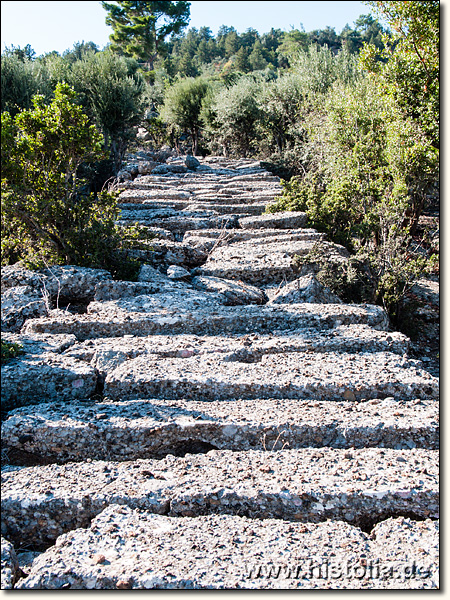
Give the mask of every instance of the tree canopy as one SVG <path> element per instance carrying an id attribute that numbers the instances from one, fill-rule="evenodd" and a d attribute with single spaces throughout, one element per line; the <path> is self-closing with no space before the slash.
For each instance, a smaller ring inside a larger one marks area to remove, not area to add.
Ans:
<path id="1" fill-rule="evenodd" d="M 389 92 L 411 117 L 418 121 L 437 150 L 439 146 L 439 0 L 428 0 L 426 1 L 369 1 L 365 3 L 374 8 L 389 24 L 393 32 L 393 40 L 384 39 L 385 47 L 381 53 L 376 50 L 374 46 L 367 46 L 362 55 L 363 64 L 369 71 L 380 74 Z M 381 56 L 382 61 L 376 61 Z"/>
<path id="2" fill-rule="evenodd" d="M 155 60 L 161 53 L 164 41 L 171 34 L 179 34 L 188 24 L 190 17 L 190 3 L 185 1 L 118 1 L 115 5 L 107 2 L 102 2 L 102 6 L 108 13 L 105 22 L 113 28 L 113 33 L 110 37 L 112 48 L 147 64 L 149 70 L 153 70 Z"/>

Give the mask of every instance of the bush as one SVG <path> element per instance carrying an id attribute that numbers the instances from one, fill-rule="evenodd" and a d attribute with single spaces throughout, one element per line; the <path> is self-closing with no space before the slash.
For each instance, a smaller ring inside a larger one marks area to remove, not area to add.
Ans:
<path id="1" fill-rule="evenodd" d="M 260 151 L 270 157 L 269 161 L 278 165 L 278 172 L 285 171 L 289 177 L 297 175 L 304 175 L 316 166 L 319 154 L 314 136 L 315 132 L 322 127 L 322 122 L 326 114 L 325 103 L 328 94 L 336 82 L 347 85 L 354 84 L 362 77 L 357 68 L 357 59 L 344 49 L 336 54 L 327 48 L 312 45 L 306 50 L 295 51 L 295 60 L 291 59 L 293 65 L 290 73 L 283 74 L 275 80 L 265 83 L 259 98 L 261 113 L 260 123 L 261 137 Z"/>
<path id="2" fill-rule="evenodd" d="M 269 210 L 289 209 L 306 210 L 312 225 L 327 233 L 332 240 L 345 244 L 352 250 L 355 237 L 365 243 L 372 240 L 377 246 L 382 231 L 388 222 L 410 227 L 412 234 L 424 205 L 426 196 L 437 176 L 437 164 L 434 150 L 416 125 L 401 113 L 390 98 L 382 95 L 371 79 L 364 79 L 349 88 L 338 83 L 328 95 L 321 118 L 317 117 L 307 132 L 315 149 L 316 157 L 308 172 L 285 185 L 283 195 Z"/>
<path id="3" fill-rule="evenodd" d="M 258 131 L 261 112 L 258 101 L 258 97 L 261 89 L 261 83 L 255 81 L 251 78 L 243 77 L 229 88 L 220 88 L 211 104 L 207 126 L 208 133 L 212 139 L 213 145 L 221 147 L 224 155 L 249 157 L 257 152 L 260 136 Z"/>
<path id="4" fill-rule="evenodd" d="M 88 118 L 77 104 L 75 92 L 65 84 L 58 84 L 53 101 L 47 106 L 42 95 L 33 97 L 33 109 L 20 112 L 13 119 L 6 111 L 2 116 L 2 264 L 11 264 L 19 260 L 36 267 L 48 264 L 70 264 L 110 269 L 115 277 L 124 272 L 130 274 L 131 264 L 127 259 L 127 252 L 138 240 L 141 234 L 136 228 L 121 229 L 116 224 L 119 212 L 115 195 L 105 192 L 97 194 L 89 193 L 87 182 L 78 176 L 79 167 L 88 161 L 102 158 L 102 138 L 93 125 L 89 125 Z"/>
<path id="5" fill-rule="evenodd" d="M 299 128 L 303 119 L 304 97 L 303 89 L 297 74 L 287 74 L 272 82 L 265 83 L 261 97 L 260 106 L 263 116 L 261 123 L 261 127 L 270 144 L 270 146 L 281 154 L 288 146 L 293 144 L 299 133 Z"/>
<path id="6" fill-rule="evenodd" d="M 383 305 L 394 323 L 399 323 L 406 293 L 421 275 L 433 269 L 437 261 L 437 256 L 423 257 L 411 253 L 412 237 L 428 192 L 437 176 L 437 164 L 434 149 L 416 124 L 401 112 L 390 97 L 383 95 L 372 78 L 364 78 L 349 86 L 336 83 L 327 95 L 322 116 L 318 113 L 310 122 L 308 130 L 309 143 L 315 150 L 316 158 L 308 165 L 309 170 L 302 175 L 283 183 L 283 195 L 266 211 L 299 210 L 307 212 L 309 225 L 325 233 L 333 241 L 344 245 L 354 254 L 347 269 L 334 273 L 324 264 L 320 277 L 347 301 L 363 301 Z"/>
<path id="7" fill-rule="evenodd" d="M 346 85 L 354 84 L 360 77 L 357 57 L 349 53 L 345 47 L 335 55 L 327 46 L 319 46 L 312 43 L 306 51 L 300 50 L 296 56 L 290 60 L 293 64 L 293 70 L 303 90 L 304 94 L 309 96 L 310 100 L 314 103 L 314 98 L 326 94 L 336 82 Z"/>
<path id="8" fill-rule="evenodd" d="M 8 342 L 1 341 L 1 364 L 5 363 L 9 360 L 18 356 L 23 353 L 23 348 L 20 344 Z"/>
<path id="9" fill-rule="evenodd" d="M 33 71 L 33 64 L 30 60 L 24 61 L 15 55 L 3 55 L 1 61 L 1 111 L 7 111 L 14 115 L 18 113 L 21 109 L 30 108 L 33 95 L 38 92 L 38 86 Z"/>
<path id="10" fill-rule="evenodd" d="M 201 118 L 201 113 L 203 101 L 209 90 L 209 85 L 207 81 L 201 78 L 189 78 L 180 80 L 172 85 L 166 92 L 165 100 L 161 116 L 170 125 L 181 133 L 188 132 L 191 138 L 193 155 L 197 155 L 201 127 L 202 123 Z"/>
<path id="11" fill-rule="evenodd" d="M 137 73 L 138 63 L 132 59 L 117 56 L 109 52 L 103 52 L 95 54 L 88 54 L 81 60 L 77 61 L 72 65 L 69 77 L 69 81 L 73 86 L 86 113 L 97 126 L 104 136 L 104 148 L 109 154 L 114 166 L 114 175 L 119 171 L 127 146 L 134 134 L 134 127 L 140 124 L 144 114 L 146 85 L 141 75 Z"/>

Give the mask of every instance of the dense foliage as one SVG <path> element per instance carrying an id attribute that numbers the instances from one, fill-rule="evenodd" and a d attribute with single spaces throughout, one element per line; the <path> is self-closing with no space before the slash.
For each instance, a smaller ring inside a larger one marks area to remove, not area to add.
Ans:
<path id="1" fill-rule="evenodd" d="M 112 50 L 122 53 L 126 56 L 132 57 L 144 63 L 152 75 L 155 60 L 164 52 L 164 41 L 169 35 L 180 33 L 187 25 L 189 21 L 189 3 L 185 1 L 126 1 L 119 1 L 113 4 L 102 1 L 102 5 L 107 11 L 106 23 L 112 26 L 113 32 L 110 37 Z"/>
<path id="2" fill-rule="evenodd" d="M 197 153 L 200 131 L 202 126 L 201 117 L 201 112 L 204 99 L 208 91 L 208 83 L 200 78 L 187 78 L 178 81 L 167 90 L 162 116 L 163 120 L 170 126 L 180 133 L 184 131 L 188 131 L 193 144 L 193 154 Z"/>
<path id="3" fill-rule="evenodd" d="M 240 35 L 234 27 L 222 26 L 215 37 L 208 27 L 192 28 L 185 34 L 174 36 L 167 42 L 165 55 L 154 68 L 163 68 L 170 78 L 177 75 L 193 77 L 203 74 L 215 74 L 225 78 L 231 73 L 238 71 L 244 73 L 262 70 L 273 70 L 288 68 L 296 58 L 299 50 L 305 50 L 311 45 L 328 48 L 335 53 L 344 48 L 356 55 L 365 43 L 374 43 L 378 49 L 382 47 L 381 37 L 384 32 L 383 28 L 371 15 L 363 15 L 355 23 L 354 30 L 348 24 L 338 35 L 333 27 L 307 32 L 293 28 L 288 32 L 272 28 L 270 32 L 260 35 L 255 29 L 249 29 Z"/>
<path id="4" fill-rule="evenodd" d="M 366 2 L 370 5 L 374 6 L 381 16 L 389 22 L 393 32 L 390 40 L 386 39 L 381 54 L 375 47 L 367 46 L 362 55 L 363 64 L 369 71 L 378 75 L 378 81 L 395 100 L 398 105 L 403 108 L 408 115 L 418 122 L 436 149 L 439 148 L 439 18 L 440 4 L 439 0 L 429 0 L 425 1 L 416 1 Z"/>
<path id="5" fill-rule="evenodd" d="M 126 265 L 126 249 L 136 237 L 136 232 L 119 229 L 115 223 L 119 213 L 115 196 L 105 192 L 97 194 L 90 193 L 86 181 L 78 176 L 79 167 L 86 161 L 100 158 L 102 154 L 102 137 L 75 101 L 75 92 L 66 84 L 57 84 L 55 98 L 50 104 L 45 104 L 43 96 L 36 95 L 33 99 L 33 109 L 21 111 L 14 118 L 7 112 L 2 113 L 1 135 L 2 147 L 1 175 L 2 179 L 2 264 L 11 264 L 20 259 L 35 267 L 50 264 L 71 264 L 107 268 L 118 274 L 132 265 Z"/>
<path id="6" fill-rule="evenodd" d="M 390 26 L 385 30 L 372 15 L 362 15 L 352 27 L 346 26 L 339 35 L 331 28 L 309 32 L 292 28 L 289 32 L 274 29 L 262 35 L 252 28 L 240 34 L 232 27 L 222 26 L 215 37 L 208 27 L 185 29 L 189 18 L 189 2 L 133 2 L 103 3 L 113 30 L 111 46 L 101 51 L 91 42 L 77 44 L 61 56 L 54 52 L 37 59 L 31 47 L 7 49 L 2 56 L 2 109 L 7 152 L 4 202 L 7 216 L 2 222 L 7 235 L 4 247 L 9 262 L 27 256 L 31 247 L 58 261 L 105 263 L 95 249 L 87 252 L 85 240 L 93 231 L 91 222 L 80 224 L 70 211 L 90 205 L 108 232 L 99 248 L 111 248 L 106 239 L 121 247 L 113 224 L 117 213 L 110 196 L 98 193 L 106 179 L 118 173 L 127 147 L 134 142 L 137 126 L 144 126 L 150 139 L 143 146 L 158 147 L 166 143 L 184 153 L 255 157 L 283 178 L 284 192 L 268 210 L 305 210 L 312 225 L 349 249 L 353 255 L 346 272 L 327 273 L 325 261 L 320 276 L 346 299 L 382 303 L 393 317 L 398 317 L 405 292 L 420 274 L 435 267 L 435 259 L 411 254 L 411 246 L 419 217 L 437 188 L 439 161 L 439 1 L 420 2 L 367 2 Z M 62 83 L 70 84 L 77 94 L 70 97 L 70 109 L 79 121 L 79 135 L 92 135 L 77 150 L 77 160 L 67 167 L 75 139 L 68 124 L 68 149 L 51 138 L 44 153 L 38 133 L 23 129 L 33 111 L 55 110 L 56 92 L 61 102 Z M 37 164 L 46 164 L 46 192 Z M 50 215 L 53 229 L 36 218 L 42 214 Z M 60 233 L 65 232 L 64 244 L 72 251 L 63 250 Z M 32 97 L 40 93 L 33 110 Z"/>

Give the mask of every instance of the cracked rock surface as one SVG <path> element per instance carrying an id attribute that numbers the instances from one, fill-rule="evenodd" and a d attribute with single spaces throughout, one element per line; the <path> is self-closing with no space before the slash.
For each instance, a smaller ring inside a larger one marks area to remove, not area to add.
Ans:
<path id="1" fill-rule="evenodd" d="M 271 519 L 260 521 L 237 516 L 214 515 L 183 519 L 157 515 L 123 506 L 110 506 L 93 520 L 89 528 L 75 530 L 60 537 L 55 546 L 36 559 L 27 578 L 19 582 L 17 589 L 288 589 L 436 589 L 440 585 L 435 565 L 438 555 L 438 531 L 435 523 L 430 520 L 416 522 L 404 518 L 390 519 L 374 528 L 375 539 L 343 521 L 300 524 Z M 411 577 L 407 569 L 414 561 L 422 569 Z M 385 539 L 392 552 L 386 552 Z M 420 552 L 421 545 L 427 549 L 425 554 Z"/>
<path id="2" fill-rule="evenodd" d="M 320 402 L 283 399 L 269 399 L 217 401 L 209 402 L 178 400 L 142 400 L 90 402 L 55 402 L 13 411 L 3 425 L 2 438 L 6 454 L 45 458 L 50 462 L 82 461 L 87 457 L 97 460 L 120 460 L 155 457 L 160 458 L 168 454 L 180 455 L 214 449 L 244 450 L 319 447 L 350 448 L 383 447 L 396 449 L 421 448 L 437 449 L 439 445 L 439 420 L 438 407 L 436 401 L 399 401 L 389 399 L 357 403 L 351 401 L 335 402 L 324 401 Z"/>
<path id="3" fill-rule="evenodd" d="M 138 223 L 156 236 L 150 247 L 134 253 L 141 264 L 137 282 L 115 280 L 108 271 L 69 266 L 30 271 L 18 265 L 2 268 L 2 341 L 19 344 L 22 352 L 2 365 L 2 589 L 437 589 L 439 585 L 439 381 L 427 362 L 413 359 L 414 344 L 404 335 L 392 330 L 381 306 L 347 304 L 317 281 L 312 269 L 298 267 L 297 256 L 307 256 L 319 242 L 332 263 L 346 263 L 349 252 L 309 226 L 305 212 L 264 213 L 281 191 L 280 180 L 251 159 L 177 157 L 167 147 L 158 153 L 137 152 L 121 172 L 119 224 Z"/>
<path id="4" fill-rule="evenodd" d="M 191 517 L 208 514 L 231 514 L 258 519 L 277 518 L 291 521 L 318 522 L 329 519 L 342 520 L 363 527 L 393 515 L 407 515 L 417 519 L 438 517 L 439 501 L 437 451 L 418 449 L 401 450 L 372 448 L 346 450 L 305 448 L 290 450 L 233 452 L 229 450 L 211 450 L 205 454 L 187 455 L 182 458 L 169 455 L 160 460 L 148 459 L 121 462 L 99 461 L 22 468 L 3 473 L 2 512 L 6 526 L 4 536 L 18 545 L 32 538 L 37 545 L 44 545 L 63 533 L 77 527 L 86 527 L 90 520 L 108 505 L 116 503 L 171 516 Z"/>

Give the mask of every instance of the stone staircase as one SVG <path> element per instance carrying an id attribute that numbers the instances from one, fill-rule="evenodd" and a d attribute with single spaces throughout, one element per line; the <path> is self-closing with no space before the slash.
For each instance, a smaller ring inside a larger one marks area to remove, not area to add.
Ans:
<path id="1" fill-rule="evenodd" d="M 390 329 L 382 308 L 370 305 L 345 305 L 310 274 L 298 270 L 293 257 L 308 254 L 319 241 L 332 262 L 346 261 L 348 252 L 307 227 L 304 213 L 261 214 L 280 191 L 279 180 L 252 161 L 208 157 L 193 171 L 174 160 L 175 169 L 160 175 L 144 175 L 121 185 L 121 223 L 140 223 L 158 234 L 152 250 L 139 256 L 145 262 L 137 282 L 114 281 L 106 271 L 68 267 L 49 270 L 39 275 L 16 267 L 5 267 L 1 280 L 5 299 L 4 340 L 22 343 L 24 353 L 2 366 L 2 407 L 7 413 L 2 426 L 2 588 L 34 589 L 438 589 L 439 496 L 438 473 L 439 424 L 438 381 L 421 362 L 408 358 L 409 338 Z M 86 308 L 40 306 L 42 289 L 48 290 L 54 302 L 61 296 Z"/>

